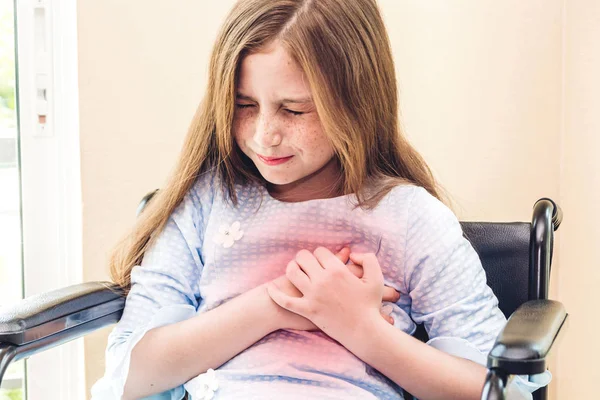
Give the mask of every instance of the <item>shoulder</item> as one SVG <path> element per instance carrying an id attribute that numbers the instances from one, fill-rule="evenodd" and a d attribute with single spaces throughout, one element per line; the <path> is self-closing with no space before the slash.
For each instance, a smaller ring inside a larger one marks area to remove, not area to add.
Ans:
<path id="1" fill-rule="evenodd" d="M 396 208 L 401 208 L 407 211 L 411 219 L 420 218 L 426 218 L 439 217 L 443 216 L 447 218 L 456 218 L 452 210 L 436 197 L 427 191 L 424 187 L 409 183 L 407 184 L 400 184 L 394 187 L 384 198 L 383 204 Z"/>
<path id="2" fill-rule="evenodd" d="M 390 190 L 390 191 L 381 201 L 380 206 L 389 212 L 398 212 L 402 211 L 408 214 L 411 218 L 418 217 L 425 217 L 429 215 L 453 214 L 451 210 L 442 202 L 430 193 L 423 187 L 412 184 L 399 184 Z"/>
<path id="3" fill-rule="evenodd" d="M 210 211 L 215 200 L 216 195 L 219 190 L 219 180 L 213 168 L 199 174 L 190 188 L 184 195 L 179 204 L 173 212 L 173 216 L 177 221 L 191 216 L 194 223 L 198 223 L 202 219 L 206 217 Z"/>
<path id="4" fill-rule="evenodd" d="M 411 204 L 419 187 L 408 183 L 401 183 L 391 188 L 381 199 L 372 212 L 368 212 L 373 219 L 373 225 L 385 232 L 394 242 L 404 237 L 410 224 L 409 219 Z"/>
<path id="5" fill-rule="evenodd" d="M 430 193 L 425 188 L 415 185 L 410 205 L 410 211 L 415 217 L 430 218 L 434 217 L 437 218 L 443 217 L 445 219 L 455 220 L 456 216 L 450 208 L 437 198 Z"/>
<path id="6" fill-rule="evenodd" d="M 375 209 L 380 209 L 387 213 L 395 213 L 407 209 L 411 202 L 418 187 L 412 184 L 406 183 L 401 183 L 390 189 L 388 193 L 383 196 Z"/>
<path id="7" fill-rule="evenodd" d="M 209 199 L 212 201 L 216 192 L 219 191 L 221 185 L 221 181 L 215 168 L 212 168 L 200 173 L 188 193 L 195 201 L 204 202 Z"/>
<path id="8" fill-rule="evenodd" d="M 447 250 L 457 245 L 463 238 L 463 234 L 461 225 L 453 211 L 446 205 L 422 187 L 416 187 L 408 212 L 407 239 L 411 245 L 417 247 L 421 246 L 423 250 L 432 251 L 434 248 L 439 249 L 446 248 Z"/>
<path id="9" fill-rule="evenodd" d="M 407 236 L 423 234 L 430 235 L 436 232 L 443 233 L 462 233 L 457 217 L 451 209 L 421 186 L 409 184 L 404 184 L 394 187 L 386 197 L 382 205 L 388 214 L 401 216 L 402 220 L 406 221 L 406 232 Z"/>

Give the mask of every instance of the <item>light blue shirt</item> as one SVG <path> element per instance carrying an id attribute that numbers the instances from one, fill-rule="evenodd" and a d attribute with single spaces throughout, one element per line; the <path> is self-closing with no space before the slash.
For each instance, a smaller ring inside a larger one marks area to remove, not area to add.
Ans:
<path id="1" fill-rule="evenodd" d="M 423 323 L 430 337 L 428 344 L 441 350 L 485 365 L 487 355 L 506 320 L 499 308 L 497 299 L 489 287 L 479 257 L 463 235 L 459 222 L 447 207 L 421 187 L 402 185 L 395 187 L 372 211 L 354 208 L 352 195 L 294 203 L 281 202 L 271 197 L 265 188 L 253 185 L 235 187 L 239 201 L 238 208 L 225 201 L 215 176 L 207 172 L 198 179 L 171 216 L 164 230 L 146 253 L 141 264 L 132 270 L 131 287 L 122 318 L 110 334 L 106 351 L 106 374 L 92 388 L 93 400 L 120 399 L 127 376 L 132 349 L 148 330 L 194 317 L 284 273 L 287 264 L 300 249 L 314 250 L 321 245 L 335 252 L 346 244 L 355 252 L 375 252 L 380 263 L 386 284 L 401 292 L 400 301 L 388 304 L 397 329 L 413 335 L 417 323 Z M 402 391 L 396 384 L 320 331 L 278 330 L 266 336 L 221 366 L 166 392 L 148 398 L 180 400 L 188 390 L 193 400 L 208 399 L 402 399 Z M 518 377 L 509 384 L 509 399 L 530 399 L 532 391 L 550 382 L 550 373 L 531 377 Z"/>

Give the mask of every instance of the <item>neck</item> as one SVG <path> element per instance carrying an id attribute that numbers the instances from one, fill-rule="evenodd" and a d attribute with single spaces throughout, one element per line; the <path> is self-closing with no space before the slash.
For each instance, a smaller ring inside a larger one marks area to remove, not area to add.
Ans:
<path id="1" fill-rule="evenodd" d="M 275 185 L 268 183 L 267 188 L 272 197 L 280 201 L 287 202 L 296 202 L 337 197 L 343 195 L 341 184 L 339 163 L 335 157 L 319 170 L 297 181 L 283 185 Z"/>

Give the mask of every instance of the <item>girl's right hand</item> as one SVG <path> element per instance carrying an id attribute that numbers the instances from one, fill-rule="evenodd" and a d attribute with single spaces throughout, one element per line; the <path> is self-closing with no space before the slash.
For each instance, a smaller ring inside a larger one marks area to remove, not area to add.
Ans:
<path id="1" fill-rule="evenodd" d="M 307 331 L 320 330 L 311 321 L 299 315 L 285 309 L 273 302 L 277 309 L 277 317 L 279 321 L 278 325 L 280 329 L 309 330 Z M 291 296 L 298 297 L 302 297 L 302 293 L 294 286 L 284 274 L 273 281 L 280 290 Z M 382 301 L 393 302 L 398 301 L 400 294 L 393 288 L 384 285 L 384 291 Z M 352 273 L 360 279 L 363 274 L 363 268 L 350 262 L 347 266 Z M 349 259 L 350 248 L 344 248 L 335 255 L 343 262 L 347 263 Z M 394 321 L 392 317 L 381 312 L 381 316 L 389 323 L 393 325 Z"/>

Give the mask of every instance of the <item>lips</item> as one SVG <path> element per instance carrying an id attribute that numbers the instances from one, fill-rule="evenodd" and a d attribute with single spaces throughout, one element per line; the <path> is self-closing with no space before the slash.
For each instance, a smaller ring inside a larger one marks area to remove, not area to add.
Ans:
<path id="1" fill-rule="evenodd" d="M 274 166 L 279 165 L 285 163 L 293 157 L 294 156 L 282 157 L 267 157 L 260 155 L 257 154 L 258 158 L 265 164 L 270 166 Z"/>
<path id="2" fill-rule="evenodd" d="M 257 154 L 258 156 L 259 157 L 266 161 L 273 161 L 280 160 L 288 158 L 292 157 L 291 156 L 283 157 L 269 157 L 263 156 L 259 154 Z"/>

